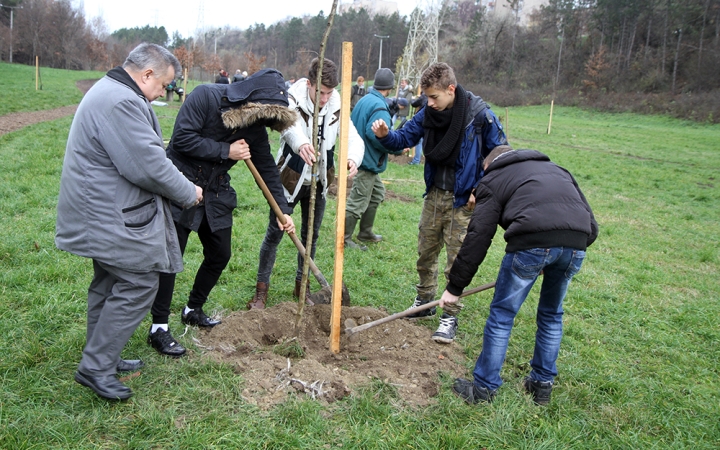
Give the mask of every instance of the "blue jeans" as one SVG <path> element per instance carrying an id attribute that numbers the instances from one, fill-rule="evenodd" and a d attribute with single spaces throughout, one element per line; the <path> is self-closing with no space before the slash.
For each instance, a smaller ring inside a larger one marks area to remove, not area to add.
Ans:
<path id="1" fill-rule="evenodd" d="M 417 145 L 415 147 L 415 153 L 414 157 L 411 162 L 413 164 L 419 164 L 421 159 L 422 151 L 422 147 L 423 139 L 421 138 Z"/>
<path id="2" fill-rule="evenodd" d="M 561 247 L 535 248 L 506 254 L 501 263 L 494 294 L 484 332 L 482 350 L 473 372 L 475 384 L 495 391 L 501 384 L 500 371 L 503 364 L 514 319 L 539 275 L 543 272 L 543 277 L 536 319 L 537 328 L 534 353 L 531 363 L 530 379 L 541 381 L 553 381 L 557 374 L 556 361 L 559 351 L 562 335 L 563 301 L 572 278 L 580 269 L 585 256 L 585 251 Z"/>

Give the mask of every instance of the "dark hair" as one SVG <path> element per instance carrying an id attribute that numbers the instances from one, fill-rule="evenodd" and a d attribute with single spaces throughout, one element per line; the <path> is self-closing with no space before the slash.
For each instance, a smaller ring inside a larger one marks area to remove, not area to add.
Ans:
<path id="1" fill-rule="evenodd" d="M 163 47 L 156 44 L 146 43 L 141 43 L 136 48 L 131 51 L 122 66 L 124 68 L 131 66 L 137 71 L 141 71 L 149 68 L 158 74 L 164 74 L 167 70 L 169 66 L 173 66 L 176 76 L 182 73 L 182 68 L 178 60 L 170 51 Z"/>
<path id="2" fill-rule="evenodd" d="M 326 87 L 335 88 L 339 83 L 337 67 L 333 61 L 326 58 L 324 60 L 322 73 L 321 84 Z M 314 58 L 311 63 L 310 69 L 308 75 L 310 82 L 313 86 L 317 81 L 317 77 L 319 62 L 319 58 Z"/>
<path id="3" fill-rule="evenodd" d="M 451 85 L 457 86 L 456 78 L 453 70 L 447 63 L 433 63 L 422 74 L 420 82 L 422 89 L 433 88 L 442 90 L 446 89 Z"/>

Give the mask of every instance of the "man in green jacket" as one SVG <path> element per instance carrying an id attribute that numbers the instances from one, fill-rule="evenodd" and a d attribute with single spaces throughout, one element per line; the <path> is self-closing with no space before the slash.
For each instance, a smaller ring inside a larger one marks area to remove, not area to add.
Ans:
<path id="1" fill-rule="evenodd" d="M 360 99 L 352 111 L 351 119 L 358 133 L 364 141 L 365 149 L 363 160 L 353 181 L 352 189 L 346 205 L 346 216 L 344 241 L 346 247 L 367 250 L 365 246 L 355 243 L 352 238 L 356 224 L 360 220 L 360 230 L 357 236 L 358 240 L 366 242 L 378 242 L 382 240 L 382 236 L 374 234 L 372 230 L 378 207 L 384 199 L 385 189 L 379 175 L 387 169 L 387 154 L 401 154 L 403 150 L 397 151 L 391 151 L 382 146 L 372 130 L 372 123 L 377 120 L 383 120 L 389 128 L 391 124 L 391 115 L 385 99 L 389 94 L 394 85 L 395 77 L 391 70 L 387 68 L 379 68 L 375 75 L 374 85 L 365 96 Z"/>

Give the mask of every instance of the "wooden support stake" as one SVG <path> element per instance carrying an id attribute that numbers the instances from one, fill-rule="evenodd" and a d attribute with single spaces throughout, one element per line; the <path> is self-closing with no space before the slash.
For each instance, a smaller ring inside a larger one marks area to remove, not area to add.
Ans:
<path id="1" fill-rule="evenodd" d="M 351 89 L 345 87 L 351 86 L 353 42 L 343 42 L 342 49 L 342 78 L 341 82 L 343 87 L 341 96 L 340 131 L 338 162 L 337 193 L 336 234 L 335 243 L 335 256 L 332 289 L 332 306 L 330 343 L 331 351 L 336 354 L 340 351 L 341 318 L 344 251 L 345 213 L 346 204 L 348 144 L 349 127 L 353 126 L 350 121 L 350 100 Z"/>
<path id="2" fill-rule="evenodd" d="M 506 139 L 510 140 L 509 139 L 509 108 L 506 107 L 505 126 L 505 131 Z"/>
<path id="3" fill-rule="evenodd" d="M 550 112 L 549 123 L 547 131 L 548 136 L 550 133 L 551 135 L 551 129 L 553 112 L 554 104 L 554 100 L 551 100 L 551 107 Z"/>
<path id="4" fill-rule="evenodd" d="M 36 65 L 35 63 L 36 86 L 36 91 L 39 90 L 39 58 L 40 57 L 36 56 L 35 61 Z"/>
<path id="5" fill-rule="evenodd" d="M 183 95 L 181 98 L 181 104 L 184 103 L 185 99 L 187 96 L 188 91 L 187 90 L 187 85 L 188 69 L 186 68 L 184 69 L 183 86 Z"/>

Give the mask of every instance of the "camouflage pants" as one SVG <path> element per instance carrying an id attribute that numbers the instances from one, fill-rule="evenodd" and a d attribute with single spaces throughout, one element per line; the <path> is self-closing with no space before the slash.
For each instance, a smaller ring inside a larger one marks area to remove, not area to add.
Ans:
<path id="1" fill-rule="evenodd" d="M 438 261 L 439 255 L 444 245 L 446 249 L 447 258 L 444 272 L 446 281 L 453 263 L 460 249 L 466 235 L 472 212 L 465 206 L 453 209 L 453 192 L 431 187 L 424 201 L 419 227 L 417 269 L 419 277 L 419 282 L 416 286 L 417 294 L 420 299 L 430 301 L 435 300 L 438 288 Z M 459 303 L 445 306 L 444 312 L 452 316 L 456 316 L 462 308 L 463 304 Z"/>
<path id="2" fill-rule="evenodd" d="M 385 192 L 385 188 L 379 175 L 372 172 L 360 169 L 354 178 L 350 194 L 347 200 L 346 209 L 346 215 L 351 215 L 359 220 L 371 203 L 379 204 L 384 200 Z"/>

